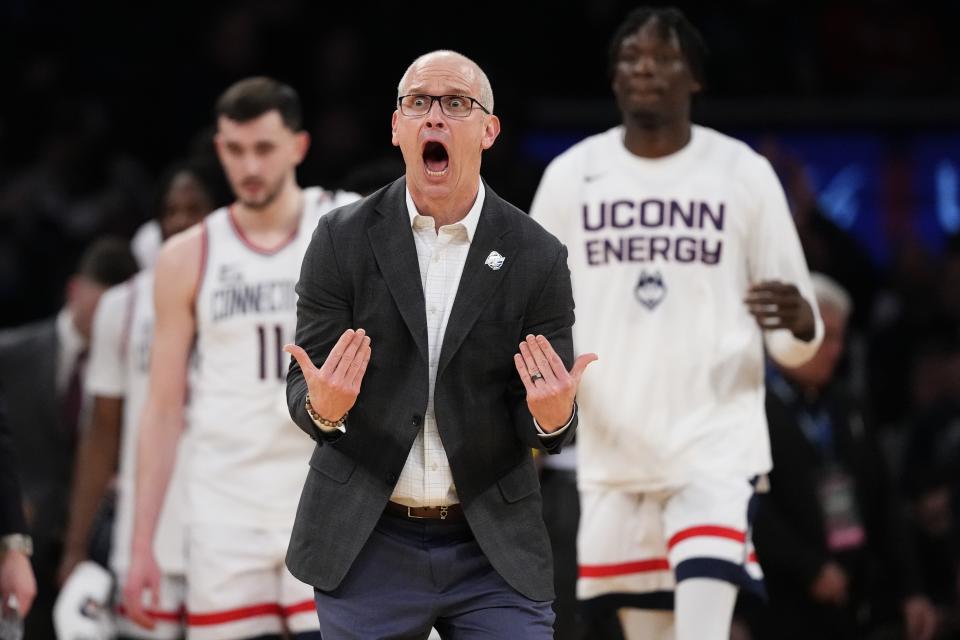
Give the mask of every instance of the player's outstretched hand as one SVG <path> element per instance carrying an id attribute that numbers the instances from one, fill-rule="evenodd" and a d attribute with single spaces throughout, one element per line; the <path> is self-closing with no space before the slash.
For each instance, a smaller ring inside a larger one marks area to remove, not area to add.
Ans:
<path id="1" fill-rule="evenodd" d="M 532 415 L 543 430 L 547 432 L 552 432 L 562 427 L 569 421 L 572 414 L 574 401 L 581 378 L 587 366 L 598 358 L 597 354 L 590 353 L 579 355 L 569 372 L 544 335 L 528 335 L 519 346 L 520 353 L 514 355 L 515 366 L 526 388 L 528 406 Z"/>
<path id="2" fill-rule="evenodd" d="M 159 610 L 159 594 L 161 573 L 153 553 L 138 554 L 134 553 L 126 581 L 123 587 L 122 602 L 126 612 L 126 617 L 142 627 L 152 630 L 157 622 L 151 613 Z M 145 601 L 149 602 L 149 609 L 143 605 Z M 146 593 L 150 598 L 145 600 Z"/>
<path id="3" fill-rule="evenodd" d="M 811 306 L 803 297 L 795 285 L 776 281 L 763 281 L 750 287 L 744 302 L 762 329 L 788 329 L 800 340 L 809 341 L 815 336 L 815 322 Z"/>
<path id="4" fill-rule="evenodd" d="M 283 349 L 294 357 L 302 370 L 307 386 L 312 408 L 321 417 L 334 423 L 344 416 L 353 406 L 359 393 L 361 383 L 371 356 L 371 340 L 362 329 L 348 329 L 341 336 L 321 366 L 317 368 L 303 348 L 293 344 L 286 345 Z"/>

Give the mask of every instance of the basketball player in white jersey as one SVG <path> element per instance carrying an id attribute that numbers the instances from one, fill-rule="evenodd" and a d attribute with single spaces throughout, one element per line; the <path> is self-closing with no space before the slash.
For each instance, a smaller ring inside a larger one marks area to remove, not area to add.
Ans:
<path id="1" fill-rule="evenodd" d="M 186 456 L 187 528 L 187 638 L 202 640 L 279 637 L 286 632 L 297 638 L 318 637 L 312 589 L 291 577 L 283 562 L 311 448 L 288 418 L 284 394 L 287 359 L 280 349 L 292 338 L 296 322 L 295 284 L 310 235 L 322 212 L 356 198 L 352 194 L 332 193 L 316 188 L 301 190 L 294 173 L 308 150 L 308 134 L 302 131 L 299 101 L 294 89 L 267 78 L 252 78 L 234 84 L 218 100 L 216 148 L 237 200 L 231 207 L 220 209 L 164 246 L 156 263 L 155 288 L 156 324 L 148 400 L 142 417 L 131 569 L 124 591 L 124 604 L 131 618 L 146 626 L 154 622 L 144 609 L 145 590 L 155 602 L 159 573 L 151 544 L 185 419 L 187 363 L 195 340 L 199 368 L 191 378 L 189 411 L 190 443 Z"/>
<path id="2" fill-rule="evenodd" d="M 77 563 L 86 559 L 91 526 L 115 470 L 119 468 L 116 484 L 117 498 L 109 563 L 119 586 L 124 583 L 130 560 L 130 543 L 133 520 L 133 498 L 139 419 L 146 398 L 154 318 L 152 268 L 105 292 L 96 309 L 86 385 L 94 403 L 91 424 L 80 438 L 66 547 L 60 574 L 65 578 Z M 158 622 L 152 631 L 134 624 L 126 618 L 122 609 L 117 611 L 116 626 L 119 637 L 164 640 L 184 637 L 185 566 L 181 515 L 183 499 L 181 461 L 178 456 L 177 468 L 160 519 L 154 547 L 162 573 L 159 589 L 159 607 L 149 613 Z M 202 168 L 189 162 L 177 164 L 167 171 L 161 181 L 157 220 L 161 235 L 164 240 L 199 222 L 214 206 L 214 192 Z"/>
<path id="3" fill-rule="evenodd" d="M 599 374 L 585 379 L 579 393 L 582 427 L 578 443 L 578 481 L 582 504 L 578 545 L 578 596 L 587 605 L 618 607 L 624 631 L 629 639 L 727 640 L 738 586 L 757 587 L 761 576 L 750 543 L 748 509 L 757 478 L 772 468 L 764 408 L 764 351 L 786 366 L 796 366 L 813 356 L 823 335 L 806 265 L 782 189 L 769 163 L 741 142 L 690 122 L 691 96 L 701 89 L 703 44 L 696 30 L 677 9 L 638 8 L 624 21 L 610 44 L 611 84 L 622 115 L 623 125 L 585 140 L 555 159 L 545 172 L 530 213 L 567 245 L 578 317 L 574 330 L 578 350 L 600 353 Z"/>

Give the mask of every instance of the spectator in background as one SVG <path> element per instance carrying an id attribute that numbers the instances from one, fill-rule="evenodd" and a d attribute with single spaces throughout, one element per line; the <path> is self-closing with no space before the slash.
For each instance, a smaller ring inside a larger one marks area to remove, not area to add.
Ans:
<path id="1" fill-rule="evenodd" d="M 930 602 L 921 592 L 915 559 L 909 549 L 906 523 L 873 432 L 857 398 L 852 398 L 833 374 L 843 352 L 847 325 L 852 309 L 850 295 L 826 275 L 813 274 L 814 290 L 824 323 L 824 341 L 812 360 L 796 368 L 778 367 L 769 374 L 766 405 L 774 464 L 770 477 L 770 494 L 762 497 L 755 522 L 754 539 L 770 596 L 769 616 L 761 625 L 763 638 L 821 640 L 863 638 L 884 623 L 890 624 L 897 610 L 902 614 L 909 640 L 928 640 L 934 636 L 938 620 Z"/>
<path id="2" fill-rule="evenodd" d="M 927 406 L 913 420 L 906 441 L 903 480 L 915 525 L 916 547 L 922 577 L 931 597 L 941 611 L 946 631 L 960 638 L 960 602 L 958 598 L 958 570 L 960 566 L 960 527 L 957 522 L 960 511 L 960 342 L 945 338 L 933 343 L 919 356 L 922 373 L 915 381 L 915 398 Z"/>
<path id="3" fill-rule="evenodd" d="M 100 297 L 106 289 L 127 279 L 137 270 L 126 241 L 116 238 L 102 238 L 89 247 L 82 257 L 76 272 L 66 284 L 66 305 L 56 316 L 28 325 L 0 332 L 0 385 L 6 392 L 9 422 L 18 459 L 27 525 L 34 542 L 33 568 L 38 580 L 38 597 L 26 627 L 26 636 L 32 640 L 52 639 L 51 609 L 57 592 L 55 577 L 61 554 L 74 452 L 83 404 L 83 375 L 93 316 Z"/>
<path id="4" fill-rule="evenodd" d="M 29 611 L 36 593 L 36 583 L 29 559 L 33 543 L 27 533 L 27 528 L 22 509 L 22 498 L 15 465 L 15 456 L 2 401 L 0 396 L 0 618 L 5 613 L 10 604 L 10 597 L 15 595 L 17 609 L 21 615 L 26 615 Z"/>
<path id="5" fill-rule="evenodd" d="M 916 389 L 910 380 L 925 376 L 932 357 L 940 347 L 930 343 L 932 328 L 937 324 L 938 274 L 942 267 L 914 235 L 906 232 L 899 235 L 899 242 L 893 258 L 888 285 L 878 296 L 872 315 L 868 348 L 868 385 L 871 395 L 871 405 L 882 425 L 901 426 L 918 408 L 917 403 L 925 404 L 928 397 L 935 394 L 934 389 Z"/>

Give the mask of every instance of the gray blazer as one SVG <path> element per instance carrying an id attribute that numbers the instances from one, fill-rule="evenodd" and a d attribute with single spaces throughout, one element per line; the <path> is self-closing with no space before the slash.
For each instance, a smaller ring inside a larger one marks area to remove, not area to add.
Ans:
<path id="1" fill-rule="evenodd" d="M 320 365 L 346 328 L 364 328 L 372 340 L 372 355 L 356 404 L 350 412 L 345 434 L 332 437 L 320 433 L 305 411 L 306 383 L 294 360 L 287 378 L 288 406 L 295 423 L 316 441 L 287 555 L 287 566 L 297 578 L 322 590 L 336 589 L 362 548 L 386 506 L 423 420 L 428 396 L 427 322 L 417 254 L 405 201 L 404 177 L 364 199 L 323 216 L 304 258 L 300 279 L 296 341 Z M 545 334 L 568 367 L 572 364 L 573 301 L 565 247 L 537 223 L 488 188 L 442 344 L 434 396 L 435 415 L 467 521 L 491 564 L 511 586 L 531 599 L 543 601 L 554 598 L 550 545 L 541 513 L 541 497 L 531 447 L 555 453 L 574 436 L 576 419 L 564 435 L 544 441 L 537 434 L 512 357 L 526 334 Z M 506 257 L 501 269 L 495 271 L 484 264 L 492 250 Z"/>
<path id="2" fill-rule="evenodd" d="M 57 337 L 55 317 L 40 322 L 0 332 L 0 383 L 6 404 L 8 425 L 17 459 L 21 486 L 31 524 L 31 531 L 35 537 L 60 540 L 64 532 L 70 483 L 72 478 L 75 437 L 63 424 L 61 401 L 56 386 L 56 376 L 59 342 Z"/>

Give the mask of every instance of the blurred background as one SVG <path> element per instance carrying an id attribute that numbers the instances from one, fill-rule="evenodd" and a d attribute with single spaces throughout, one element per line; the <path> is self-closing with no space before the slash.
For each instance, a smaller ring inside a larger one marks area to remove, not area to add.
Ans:
<path id="1" fill-rule="evenodd" d="M 300 91 L 314 145 L 300 173 L 302 185 L 337 186 L 360 165 L 399 154 L 389 144 L 389 118 L 399 77 L 413 57 L 431 48 L 450 47 L 472 56 L 490 73 L 504 133 L 486 160 L 485 173 L 496 190 L 522 207 L 528 206 L 545 163 L 569 144 L 618 122 L 606 75 L 606 44 L 615 26 L 635 3 L 613 1 L 480 3 L 321 3 L 302 0 L 254 0 L 227 4 L 163 2 L 148 10 L 135 3 L 76 3 L 63 0 L 4 0 L 0 5 L 0 66 L 4 84 L 0 106 L 0 325 L 9 326 L 48 314 L 58 307 L 62 282 L 85 244 L 103 232 L 130 234 L 149 216 L 153 183 L 159 169 L 203 143 L 214 100 L 229 83 L 252 74 L 268 74 L 289 82 Z M 742 0 L 725 3 L 678 3 L 703 33 L 711 50 L 707 90 L 697 106 L 697 120 L 745 139 L 771 157 L 798 208 L 815 207 L 861 250 L 837 268 L 872 270 L 857 287 L 860 296 L 891 280 L 893 271 L 930 268 L 916 263 L 941 255 L 949 236 L 960 228 L 960 48 L 955 32 L 960 2 L 888 0 L 788 2 Z M 858 304 L 858 324 L 868 310 Z"/>
<path id="2" fill-rule="evenodd" d="M 130 238 L 155 210 L 157 178 L 169 161 L 189 155 L 211 156 L 212 103 L 231 82 L 262 73 L 286 81 L 300 92 L 313 147 L 299 174 L 302 186 L 355 187 L 359 169 L 373 171 L 383 183 L 402 172 L 399 152 L 390 146 L 389 123 L 399 78 L 413 58 L 431 49 L 452 48 L 473 57 L 491 77 L 504 133 L 484 159 L 484 175 L 496 191 L 522 208 L 529 206 L 544 166 L 570 144 L 619 123 L 607 76 L 607 43 L 616 26 L 637 3 L 608 0 L 585 2 L 309 2 L 305 0 L 252 0 L 229 3 L 163 2 L 147 9 L 138 3 L 81 3 L 64 0 L 0 0 L 0 328 L 51 316 L 63 303 L 64 285 L 85 247 L 106 233 Z M 721 3 L 675 2 L 701 30 L 710 50 L 706 91 L 695 103 L 695 120 L 745 140 L 771 160 L 786 190 L 811 269 L 829 274 L 852 293 L 854 308 L 843 377 L 867 402 L 900 486 L 906 491 L 923 535 L 949 540 L 930 565 L 960 559 L 954 531 L 960 483 L 960 204 L 960 2 L 925 0 L 826 1 L 737 0 Z M 955 598 L 956 571 L 950 570 L 942 587 L 947 598 Z"/>

